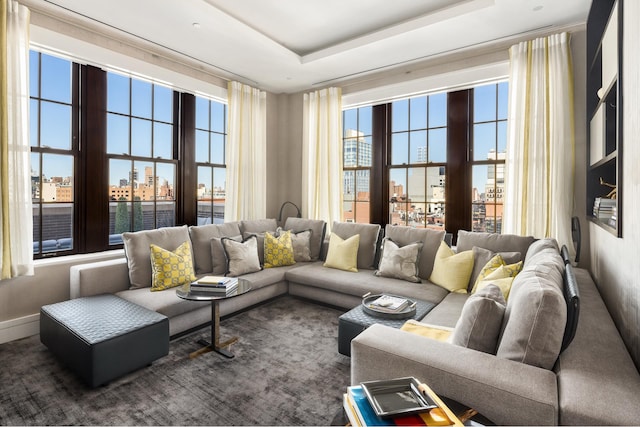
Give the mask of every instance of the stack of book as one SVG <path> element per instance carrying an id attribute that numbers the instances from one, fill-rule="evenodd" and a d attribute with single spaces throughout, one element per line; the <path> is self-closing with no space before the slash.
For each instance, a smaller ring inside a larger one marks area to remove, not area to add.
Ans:
<path id="1" fill-rule="evenodd" d="M 439 407 L 418 413 L 398 415 L 384 418 L 377 416 L 364 391 L 362 386 L 349 386 L 346 392 L 343 396 L 343 404 L 344 410 L 351 425 L 355 427 L 376 426 L 441 426 L 462 425 L 455 415 L 443 404 Z"/>
<path id="2" fill-rule="evenodd" d="M 237 288 L 238 282 L 238 278 L 217 276 L 205 276 L 200 279 L 190 284 L 190 291 L 195 292 L 227 293 Z"/>
<path id="3" fill-rule="evenodd" d="M 395 313 L 399 312 L 405 309 L 409 304 L 409 300 L 405 298 L 395 296 L 387 295 L 382 295 L 374 300 L 368 303 L 369 308 L 382 312 Z"/>
<path id="4" fill-rule="evenodd" d="M 616 199 L 604 198 L 597 198 L 594 200 L 593 215 L 594 217 L 602 221 L 607 222 L 613 216 L 617 216 L 617 208 Z"/>

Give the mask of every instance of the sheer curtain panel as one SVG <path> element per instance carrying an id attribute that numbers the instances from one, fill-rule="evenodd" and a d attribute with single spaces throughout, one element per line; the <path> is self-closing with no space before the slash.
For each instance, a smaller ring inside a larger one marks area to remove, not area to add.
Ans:
<path id="1" fill-rule="evenodd" d="M 334 221 L 341 221 L 343 159 L 342 144 L 342 105 L 340 88 L 329 88 L 304 95 L 303 118 L 303 127 L 302 210 L 303 216 L 312 219 L 321 219 L 327 221 L 327 232 Z"/>
<path id="2" fill-rule="evenodd" d="M 33 232 L 30 161 L 29 121 L 29 10 L 14 0 L 1 0 L 0 47 L 1 53 L 0 66 L 1 70 L 0 107 L 0 211 L 1 280 L 24 275 L 33 275 Z"/>
<path id="3" fill-rule="evenodd" d="M 237 82 L 229 82 L 228 87 L 228 140 L 226 146 L 226 180 L 225 221 L 260 219 L 266 217 L 266 95 L 267 93 Z"/>
<path id="4" fill-rule="evenodd" d="M 571 233 L 571 219 L 574 203 L 574 137 L 573 74 L 569 33 L 562 33 L 517 44 L 510 48 L 509 106 L 505 187 L 504 223 L 503 232 L 524 235 L 531 235 L 538 238 L 554 237 L 560 245 L 566 244 L 573 252 Z"/>

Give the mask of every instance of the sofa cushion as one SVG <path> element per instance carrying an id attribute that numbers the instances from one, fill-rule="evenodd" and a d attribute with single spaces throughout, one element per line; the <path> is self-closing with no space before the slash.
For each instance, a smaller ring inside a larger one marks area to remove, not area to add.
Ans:
<path id="1" fill-rule="evenodd" d="M 182 285 L 196 280 L 193 267 L 193 263 L 190 242 L 187 240 L 174 251 L 170 251 L 153 244 L 150 245 L 152 271 L 152 282 L 151 291 L 158 291 Z"/>
<path id="2" fill-rule="evenodd" d="M 506 303 L 500 289 L 494 285 L 489 285 L 471 296 L 464 305 L 461 315 L 453 331 L 450 341 L 452 344 L 465 347 L 492 354 L 495 354 L 497 344 L 505 311 L 505 307 Z"/>
<path id="3" fill-rule="evenodd" d="M 271 268 L 292 265 L 296 263 L 294 256 L 294 251 L 292 241 L 292 235 L 291 231 L 285 231 L 277 237 L 268 232 L 265 233 L 264 250 L 265 261 L 263 266 L 266 268 Z"/>
<path id="4" fill-rule="evenodd" d="M 389 237 L 401 247 L 420 240 L 423 244 L 418 265 L 419 276 L 423 279 L 428 279 L 432 273 L 435 257 L 441 242 L 444 239 L 445 231 L 426 229 L 420 229 L 407 226 L 396 226 L 388 224 L 385 228 L 385 237 Z"/>
<path id="5" fill-rule="evenodd" d="M 324 266 L 327 267 L 352 272 L 358 272 L 357 260 L 360 237 L 359 233 L 343 240 L 338 234 L 332 234 L 330 237 L 329 248 Z"/>
<path id="6" fill-rule="evenodd" d="M 409 298 L 414 298 L 437 304 L 447 295 L 448 291 L 429 282 L 425 282 L 418 284 L 391 278 L 375 277 L 373 271 L 364 269 L 357 272 L 346 272 L 342 270 L 328 268 L 324 267 L 322 262 L 316 262 L 293 267 L 286 272 L 286 278 L 291 283 L 320 288 L 325 290 L 353 296 L 360 298 L 367 293 L 376 294 L 391 293 Z"/>
<path id="7" fill-rule="evenodd" d="M 307 230 L 311 230 L 310 245 L 310 253 L 311 261 L 317 261 L 320 257 L 323 241 L 325 237 L 326 226 L 326 222 L 322 220 L 316 220 L 293 217 L 288 217 L 283 228 L 286 230 L 290 230 L 296 233 Z"/>
<path id="8" fill-rule="evenodd" d="M 242 236 L 239 226 L 240 222 L 227 222 L 229 223 L 219 224 L 196 226 L 189 226 L 189 234 L 191 239 L 194 262 L 194 266 L 196 274 L 206 274 L 210 273 L 219 274 L 223 274 L 226 270 L 226 263 L 221 243 L 218 247 L 219 251 L 215 251 L 215 256 L 212 256 L 214 252 L 211 246 L 211 239 L 214 238 Z M 218 269 L 214 268 L 214 264 L 220 265 Z M 219 256 L 223 258 L 215 258 Z"/>
<path id="9" fill-rule="evenodd" d="M 341 222 L 335 221 L 333 225 L 331 233 L 336 234 L 344 240 L 355 235 L 360 235 L 357 259 L 357 269 L 371 269 L 375 268 L 375 260 L 377 248 L 381 227 L 376 224 L 364 224 Z"/>
<path id="10" fill-rule="evenodd" d="M 239 222 L 240 230 L 242 234 L 249 233 L 263 233 L 268 231 L 273 233 L 277 228 L 277 221 L 274 219 L 259 219 L 255 220 L 244 220 Z"/>
<path id="11" fill-rule="evenodd" d="M 429 280 L 434 283 L 452 292 L 467 293 L 468 282 L 473 268 L 473 252 L 470 250 L 456 253 L 442 240 L 435 259 L 433 270 Z"/>
<path id="12" fill-rule="evenodd" d="M 149 230 L 134 232 L 126 232 L 122 234 L 123 243 L 129 271 L 130 284 L 132 289 L 150 287 L 152 282 L 151 255 L 150 245 L 154 244 L 167 250 L 172 251 L 189 239 L 188 226 L 184 226 L 161 228 L 153 230 Z"/>
<path id="13" fill-rule="evenodd" d="M 503 234 L 479 232 L 471 232 L 463 230 L 458 230 L 457 250 L 460 252 L 468 250 L 472 250 L 474 246 L 488 249 L 494 252 L 519 252 L 524 257 L 529 247 L 535 240 L 533 236 L 521 236 L 510 234 Z"/>
<path id="14" fill-rule="evenodd" d="M 472 249 L 474 256 L 474 267 L 469 282 L 468 291 L 471 292 L 483 268 L 496 254 L 496 253 L 490 250 L 476 246 L 475 245 Z M 523 256 L 520 252 L 498 252 L 506 264 L 512 264 L 522 260 Z"/>
<path id="15" fill-rule="evenodd" d="M 257 236 L 252 235 L 241 243 L 229 238 L 221 238 L 227 261 L 227 271 L 226 275 L 233 276 L 239 276 L 248 273 L 255 272 L 261 270 L 261 265 L 258 257 L 257 242 Z"/>
<path id="16" fill-rule="evenodd" d="M 503 323 L 503 330 L 496 354 L 500 357 L 547 369 L 552 369 L 560 351 L 566 323 L 567 310 L 563 292 L 563 278 L 557 264 L 564 265 L 561 254 L 548 251 L 545 253 L 539 253 L 537 262 L 525 262 L 525 266 L 513 281 Z"/>
<path id="17" fill-rule="evenodd" d="M 422 242 L 411 243 L 401 247 L 388 237 L 384 237 L 382 245 L 382 252 L 378 268 L 375 273 L 376 276 L 388 277 L 395 278 L 412 282 L 420 283 L 419 270 L 418 264 L 421 251 L 423 246 Z"/>

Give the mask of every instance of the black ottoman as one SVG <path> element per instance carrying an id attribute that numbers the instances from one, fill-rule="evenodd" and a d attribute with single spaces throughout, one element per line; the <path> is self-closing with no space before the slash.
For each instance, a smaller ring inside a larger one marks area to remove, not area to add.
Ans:
<path id="1" fill-rule="evenodd" d="M 414 316 L 401 319 L 391 319 L 370 315 L 364 311 L 361 304 L 339 317 L 338 344 L 338 349 L 339 353 L 350 357 L 351 351 L 351 340 L 373 324 L 377 323 L 396 328 L 400 328 L 409 319 L 421 320 L 435 305 L 429 302 L 415 299 L 411 300 L 416 302 L 416 311 Z"/>
<path id="2" fill-rule="evenodd" d="M 169 323 L 167 317 L 111 294 L 106 294 L 75 299 L 54 304 L 43 306 L 40 313 L 40 341 L 66 365 L 92 387 L 104 384 L 122 375 L 150 364 L 155 360 L 168 354 L 169 348 Z"/>

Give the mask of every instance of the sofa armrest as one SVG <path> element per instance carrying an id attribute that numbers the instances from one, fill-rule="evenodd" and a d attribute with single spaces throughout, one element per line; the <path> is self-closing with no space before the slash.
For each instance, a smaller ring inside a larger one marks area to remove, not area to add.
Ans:
<path id="1" fill-rule="evenodd" d="M 426 383 L 437 393 L 475 409 L 498 425 L 517 424 L 540 425 L 554 425 L 558 423 L 558 392 L 555 372 L 501 358 L 492 355 L 419 336 L 379 324 L 374 324 L 354 339 L 351 344 L 351 384 L 357 384 L 366 381 L 408 376 L 413 376 Z"/>
<path id="2" fill-rule="evenodd" d="M 70 267 L 70 296 L 72 299 L 106 293 L 115 293 L 129 289 L 130 285 L 128 270 L 128 266 L 126 258 L 115 259 L 77 265 Z"/>

